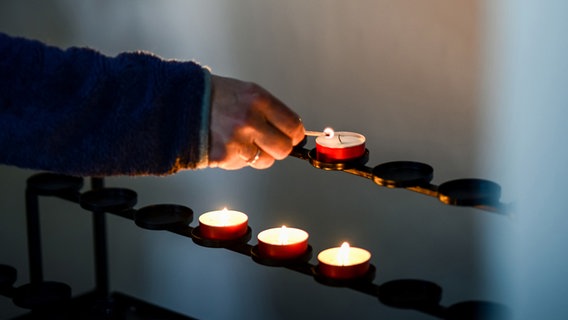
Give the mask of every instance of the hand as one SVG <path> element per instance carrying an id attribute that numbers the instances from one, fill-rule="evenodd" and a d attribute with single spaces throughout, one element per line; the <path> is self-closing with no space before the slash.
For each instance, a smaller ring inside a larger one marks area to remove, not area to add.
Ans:
<path id="1" fill-rule="evenodd" d="M 231 170 L 249 166 L 259 169 L 269 168 L 276 160 L 284 159 L 291 151 L 293 147 L 304 139 L 304 128 L 299 116 L 267 91 L 258 85 L 229 78 L 212 75 L 212 93 L 210 135 L 209 167 L 217 167 Z"/>

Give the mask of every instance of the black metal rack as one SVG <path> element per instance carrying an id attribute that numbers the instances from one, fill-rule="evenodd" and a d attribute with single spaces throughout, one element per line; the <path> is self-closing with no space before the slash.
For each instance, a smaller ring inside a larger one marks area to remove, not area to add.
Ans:
<path id="1" fill-rule="evenodd" d="M 488 180 L 471 178 L 451 180 L 438 185 L 431 184 L 433 177 L 434 169 L 428 164 L 412 161 L 396 161 L 383 163 L 373 167 L 366 166 L 370 153 L 367 149 L 363 157 L 347 162 L 332 163 L 320 161 L 317 156 L 316 149 L 307 149 L 304 142 L 299 146 L 294 148 L 290 155 L 299 159 L 306 160 L 313 166 L 322 170 L 339 171 L 344 172 L 373 181 L 376 185 L 389 188 L 397 188 L 404 189 L 428 196 L 436 198 L 444 204 L 471 207 L 486 211 L 503 214 L 509 214 L 512 205 L 500 202 L 501 192 L 501 187 L 496 183 Z"/>
<path id="2" fill-rule="evenodd" d="M 16 305 L 32 310 L 29 314 L 17 319 L 51 318 L 72 319 L 84 318 L 95 319 L 126 319 L 129 312 L 139 312 L 139 319 L 147 319 L 157 316 L 170 319 L 192 319 L 187 317 L 123 294 L 109 291 L 109 279 L 106 234 L 106 212 L 134 221 L 139 227 L 151 230 L 166 230 L 191 239 L 195 244 L 206 247 L 221 248 L 250 257 L 252 261 L 262 265 L 284 268 L 305 275 L 326 286 L 343 287 L 376 297 L 379 302 L 391 307 L 416 310 L 440 319 L 506 319 L 510 313 L 507 308 L 499 304 L 487 301 L 466 301 L 446 307 L 440 305 L 443 289 L 433 282 L 416 279 L 398 279 L 380 284 L 373 283 L 376 270 L 372 264 L 368 274 L 353 280 L 336 280 L 327 278 L 319 273 L 317 265 L 311 263 L 312 247 L 302 256 L 293 260 L 274 260 L 259 256 L 256 245 L 250 245 L 252 229 L 248 227 L 248 232 L 240 239 L 228 241 L 211 240 L 202 237 L 198 227 L 190 227 L 194 212 L 189 208 L 181 205 L 161 204 L 135 209 L 137 194 L 132 190 L 120 188 L 105 188 L 103 178 L 91 178 L 91 189 L 81 193 L 85 179 L 50 173 L 39 173 L 27 179 L 26 206 L 30 283 L 14 288 L 17 275 L 15 268 L 0 265 L 0 294 L 11 298 Z M 44 281 L 43 274 L 39 214 L 39 196 L 56 197 L 79 204 L 84 209 L 92 213 L 95 265 L 95 288 L 88 294 L 73 298 L 70 286 L 58 282 Z M 402 161 L 385 163 L 372 168 L 365 165 L 368 159 L 368 150 L 363 158 L 341 163 L 327 163 L 318 160 L 315 150 L 310 150 L 301 145 L 292 150 L 291 156 L 308 161 L 316 168 L 341 171 L 371 180 L 378 185 L 393 188 L 402 188 L 436 198 L 446 204 L 475 207 L 484 210 L 506 214 L 510 206 L 499 202 L 501 188 L 494 182 L 477 179 L 462 179 L 450 181 L 438 186 L 432 185 L 433 168 L 420 162 Z"/>

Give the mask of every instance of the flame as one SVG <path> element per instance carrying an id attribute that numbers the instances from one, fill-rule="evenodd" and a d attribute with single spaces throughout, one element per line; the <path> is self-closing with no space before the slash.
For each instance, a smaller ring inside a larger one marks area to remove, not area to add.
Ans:
<path id="1" fill-rule="evenodd" d="M 323 130 L 323 131 L 325 135 L 325 137 L 331 139 L 329 138 L 333 138 L 335 134 L 334 130 L 330 127 L 328 127 Z"/>
<path id="2" fill-rule="evenodd" d="M 349 253 L 350 247 L 348 242 L 343 242 L 338 252 L 337 259 L 339 263 L 341 266 L 345 266 L 349 261 Z"/>
<path id="3" fill-rule="evenodd" d="M 221 210 L 220 218 L 219 216 L 219 218 L 222 226 L 227 226 L 229 223 L 229 216 L 227 207 L 226 207 Z"/>
<path id="4" fill-rule="evenodd" d="M 286 227 L 286 226 L 283 225 L 281 228 L 279 235 L 279 244 L 282 245 L 286 244 L 288 241 L 288 231 Z"/>

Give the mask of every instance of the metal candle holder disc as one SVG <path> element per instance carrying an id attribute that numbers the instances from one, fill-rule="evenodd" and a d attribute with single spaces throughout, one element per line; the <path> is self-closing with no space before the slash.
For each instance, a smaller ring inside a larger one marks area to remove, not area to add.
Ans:
<path id="1" fill-rule="evenodd" d="M 117 212 L 131 209 L 137 202 L 137 193 L 131 190 L 122 188 L 105 188 L 101 189 L 88 191 L 82 194 L 80 198 L 80 203 L 81 207 L 89 211 L 110 212 Z"/>
<path id="2" fill-rule="evenodd" d="M 373 181 L 379 185 L 391 188 L 402 188 L 426 185 L 433 179 L 433 168 L 429 165 L 423 163 L 410 161 L 395 161 L 381 164 L 373 168 L 372 172 L 373 174 Z"/>
<path id="3" fill-rule="evenodd" d="M 178 227 L 188 226 L 193 219 L 193 210 L 187 207 L 181 205 L 167 204 L 158 204 L 144 207 L 135 212 L 135 222 L 139 227 L 152 230 L 163 230 Z"/>

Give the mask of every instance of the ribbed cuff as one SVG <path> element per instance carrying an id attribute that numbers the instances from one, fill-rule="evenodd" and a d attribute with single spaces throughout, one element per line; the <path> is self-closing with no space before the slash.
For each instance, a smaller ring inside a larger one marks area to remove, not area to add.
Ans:
<path id="1" fill-rule="evenodd" d="M 199 161 L 196 165 L 196 168 L 206 168 L 209 163 L 210 121 L 211 109 L 211 96 L 212 92 L 211 75 L 210 69 L 207 67 L 203 67 L 203 75 L 204 87 L 202 103 L 201 108 L 201 125 L 199 135 L 200 139 L 199 144 Z"/>

